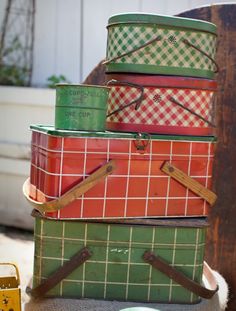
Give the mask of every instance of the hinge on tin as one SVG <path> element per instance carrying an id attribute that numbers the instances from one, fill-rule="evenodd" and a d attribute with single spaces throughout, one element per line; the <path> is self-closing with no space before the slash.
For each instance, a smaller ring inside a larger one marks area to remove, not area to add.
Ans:
<path id="1" fill-rule="evenodd" d="M 144 153 L 148 147 L 150 142 L 150 135 L 146 133 L 139 133 L 135 136 L 136 140 L 135 139 L 134 144 L 138 152 L 139 151 L 140 153 Z"/>

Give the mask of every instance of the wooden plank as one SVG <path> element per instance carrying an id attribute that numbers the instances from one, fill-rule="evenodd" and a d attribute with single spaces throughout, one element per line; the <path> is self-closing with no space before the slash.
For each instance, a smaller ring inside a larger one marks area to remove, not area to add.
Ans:
<path id="1" fill-rule="evenodd" d="M 218 199 L 214 207 L 211 211 L 209 219 L 210 225 L 206 250 L 206 258 L 209 264 L 223 275 L 228 283 L 230 290 L 230 299 L 227 310 L 231 311 L 235 310 L 236 300 L 236 246 L 235 242 L 236 230 L 235 222 L 236 216 L 236 198 L 235 194 L 236 184 L 236 163 L 235 159 L 236 149 L 236 89 L 235 87 L 236 79 L 236 4 L 225 4 L 213 5 L 185 12 L 181 16 L 200 19 L 215 23 L 218 27 L 217 61 L 220 68 L 217 78 L 219 84 L 216 104 L 216 113 L 218 142 L 216 152 L 213 177 L 214 189 L 218 195 Z"/>
<path id="2" fill-rule="evenodd" d="M 170 162 L 165 162 L 163 166 L 161 167 L 161 171 L 165 172 L 165 173 L 173 178 L 181 184 L 190 190 L 194 193 L 198 195 L 203 199 L 205 200 L 212 205 L 214 204 L 217 198 L 217 196 L 213 192 L 206 188 L 201 184 L 200 183 L 189 176 L 172 164 L 168 163 Z"/>

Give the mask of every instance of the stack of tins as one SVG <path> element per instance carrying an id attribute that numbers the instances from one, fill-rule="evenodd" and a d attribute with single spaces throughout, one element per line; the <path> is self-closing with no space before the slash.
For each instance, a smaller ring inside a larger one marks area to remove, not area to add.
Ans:
<path id="1" fill-rule="evenodd" d="M 110 89 L 108 97 L 107 131 L 98 120 L 104 119 L 99 112 L 105 108 L 96 101 L 96 114 L 91 110 L 85 112 L 89 91 L 64 92 L 65 98 L 60 91 L 67 86 L 59 86 L 57 90 L 55 126 L 32 125 L 32 154 L 30 178 L 25 182 L 23 191 L 26 197 L 37 210 L 32 213 L 35 218 L 35 257 L 32 296 L 53 296 L 148 302 L 197 303 L 201 297 L 210 298 L 218 288 L 208 289 L 201 287 L 203 269 L 208 276 L 211 270 L 203 263 L 207 223 L 206 217 L 217 196 L 211 190 L 212 169 L 215 139 L 213 135 L 213 96 L 216 89 L 216 82 L 212 80 L 216 64 L 214 60 L 216 37 L 215 25 L 201 21 L 145 14 L 124 14 L 111 17 L 108 24 L 107 67 L 107 84 Z M 82 122 L 81 116 L 90 119 Z M 93 100 L 87 104 L 92 105 Z"/>
<path id="2" fill-rule="evenodd" d="M 107 128 L 111 130 L 126 131 L 141 131 L 154 133 L 208 136 L 213 134 L 213 96 L 216 91 L 216 81 L 212 80 L 218 68 L 214 60 L 216 49 L 216 26 L 210 23 L 191 19 L 143 14 L 122 14 L 113 16 L 109 19 L 108 26 L 107 59 L 106 63 L 108 84 L 112 86 L 109 99 L 108 118 Z"/>

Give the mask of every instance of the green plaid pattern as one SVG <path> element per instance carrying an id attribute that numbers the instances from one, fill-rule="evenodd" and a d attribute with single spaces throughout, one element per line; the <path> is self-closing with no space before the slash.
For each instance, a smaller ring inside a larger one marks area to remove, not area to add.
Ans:
<path id="1" fill-rule="evenodd" d="M 200 228 L 186 227 L 173 227 L 134 225 L 95 223 L 89 223 L 74 221 L 67 221 L 49 220 L 41 218 L 35 218 L 35 253 L 33 286 L 35 287 L 39 284 L 76 253 L 85 246 L 89 248 L 93 254 L 83 265 L 79 267 L 46 295 L 53 296 L 102 299 L 111 300 L 159 302 L 157 301 L 170 302 L 194 303 L 198 301 L 198 297 L 174 282 L 163 274 L 142 260 L 143 253 L 147 250 L 151 250 L 189 277 L 197 282 L 201 282 L 203 265 L 203 259 L 205 240 L 205 227 Z"/>
<path id="2" fill-rule="evenodd" d="M 195 45 L 212 57 L 214 60 L 216 49 L 216 36 L 210 33 L 191 30 L 185 30 L 162 28 L 156 25 L 147 26 L 147 25 L 137 24 L 139 25 L 125 25 L 109 26 L 108 31 L 107 60 L 109 60 L 134 49 L 159 36 L 163 39 L 156 41 L 144 48 L 130 54 L 115 61 L 115 63 L 147 65 L 163 66 L 200 69 L 214 71 L 215 67 L 212 61 L 194 48 L 186 46 L 181 40 L 186 39 L 191 43 Z"/>

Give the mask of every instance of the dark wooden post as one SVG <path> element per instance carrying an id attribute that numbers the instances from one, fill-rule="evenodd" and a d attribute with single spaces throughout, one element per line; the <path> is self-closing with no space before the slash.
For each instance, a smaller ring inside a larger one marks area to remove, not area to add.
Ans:
<path id="1" fill-rule="evenodd" d="M 219 271 L 225 278 L 229 285 L 230 291 L 230 301 L 227 310 L 231 311 L 236 310 L 236 4 L 219 4 L 192 10 L 179 15 L 181 16 L 205 20 L 215 23 L 218 28 L 217 60 L 220 70 L 217 76 L 219 87 L 217 97 L 216 112 L 218 141 L 216 153 L 216 158 L 214 166 L 214 189 L 218 195 L 218 199 L 215 205 L 212 209 L 209 217 L 210 225 L 208 236 L 208 241 L 206 251 L 206 259 L 211 266 Z"/>

